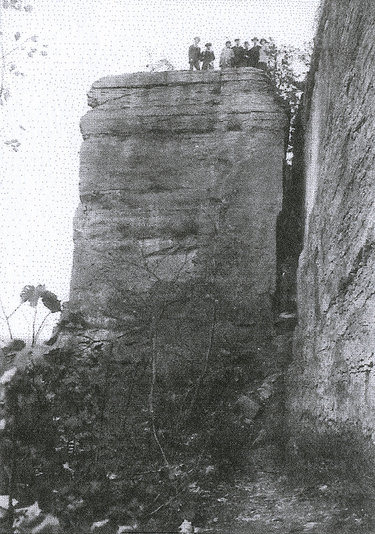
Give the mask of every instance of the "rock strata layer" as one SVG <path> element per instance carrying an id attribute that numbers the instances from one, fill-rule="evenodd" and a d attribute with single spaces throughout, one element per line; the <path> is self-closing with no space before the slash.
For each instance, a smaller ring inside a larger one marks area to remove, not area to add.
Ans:
<path id="1" fill-rule="evenodd" d="M 221 309 L 221 319 L 243 333 L 249 329 L 270 328 L 272 295 L 275 289 L 276 265 L 276 220 L 281 208 L 283 166 L 287 116 L 264 72 L 250 68 L 217 72 L 181 72 L 141 73 L 107 77 L 96 82 L 89 93 L 89 103 L 92 108 L 81 120 L 81 129 L 84 140 L 81 148 L 80 203 L 74 222 L 74 261 L 71 288 L 71 300 L 83 313 L 92 330 L 125 331 L 140 313 L 140 297 L 146 299 L 149 309 L 154 306 L 163 311 L 165 333 L 180 318 L 179 327 L 187 329 L 184 335 L 194 337 L 216 307 Z M 171 339 L 184 334 L 172 328 Z"/>
<path id="2" fill-rule="evenodd" d="M 375 121 L 375 3 L 371 0 L 333 0 L 325 3 L 318 33 L 314 65 L 314 82 L 308 98 L 306 133 L 306 223 L 303 254 L 300 259 L 298 287 L 299 324 L 295 339 L 294 362 L 291 372 L 291 390 L 290 403 L 291 423 L 296 433 L 304 432 L 308 437 L 312 427 L 321 431 L 329 429 L 346 432 L 359 431 L 375 441 L 375 374 L 374 370 L 375 332 Z"/>

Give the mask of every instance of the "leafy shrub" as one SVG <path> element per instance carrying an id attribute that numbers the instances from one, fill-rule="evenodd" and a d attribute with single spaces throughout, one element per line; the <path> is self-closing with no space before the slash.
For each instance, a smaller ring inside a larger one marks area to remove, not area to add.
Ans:
<path id="1" fill-rule="evenodd" d="M 168 377 L 158 376 L 155 384 L 152 415 L 150 411 L 150 385 L 152 381 L 152 360 L 147 353 L 131 363 L 113 357 L 110 346 L 98 343 L 80 353 L 65 349 L 53 349 L 40 360 L 17 372 L 6 393 L 6 425 L 1 442 L 1 453 L 9 475 L 7 490 L 22 503 L 38 501 L 43 509 L 59 516 L 67 532 L 77 532 L 77 525 L 87 525 L 104 517 L 125 524 L 135 520 L 144 524 L 153 521 L 172 526 L 188 513 L 190 520 L 202 513 L 202 503 L 217 480 L 233 471 L 238 464 L 241 450 L 249 440 L 249 429 L 232 410 L 230 398 L 235 394 L 237 381 L 226 356 L 212 355 L 216 365 L 202 379 L 197 392 L 197 376 L 191 375 L 187 381 L 176 373 Z"/>

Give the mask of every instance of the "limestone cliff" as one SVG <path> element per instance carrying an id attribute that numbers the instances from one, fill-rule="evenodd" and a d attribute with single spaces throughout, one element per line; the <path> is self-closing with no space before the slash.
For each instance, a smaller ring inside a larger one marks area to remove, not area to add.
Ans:
<path id="1" fill-rule="evenodd" d="M 139 313 L 139 295 L 158 302 L 158 309 L 168 306 L 170 316 L 167 322 L 173 346 L 180 335 L 194 336 L 207 320 L 212 301 L 225 300 L 220 313 L 241 332 L 271 328 L 271 304 L 276 275 L 276 220 L 281 207 L 285 136 L 287 128 L 286 114 L 265 74 L 255 69 L 240 69 L 221 72 L 179 72 L 143 73 L 106 77 L 95 83 L 89 94 L 89 104 L 94 108 L 82 118 L 81 127 L 84 140 L 81 151 L 80 192 L 81 202 L 74 221 L 74 260 L 70 299 L 82 310 L 92 329 L 125 331 Z M 161 286 L 166 291 L 184 285 L 187 293 L 178 304 L 160 303 Z M 189 313 L 196 316 L 190 323 L 180 319 L 187 314 L 188 302 L 199 285 L 199 295 Z M 175 330 L 177 317 L 184 323 L 185 334 Z M 199 281 L 192 287 L 188 286 L 191 280 Z"/>
<path id="2" fill-rule="evenodd" d="M 358 430 L 375 440 L 375 376 L 374 372 L 375 312 L 375 154 L 374 135 L 375 97 L 375 3 L 371 0 L 332 0 L 324 4 L 317 39 L 312 78 L 306 105 L 306 187 L 304 248 L 300 260 L 298 278 L 298 303 L 299 323 L 295 340 L 294 362 L 291 372 L 291 395 L 290 399 L 291 421 L 295 434 L 313 427 L 321 432 L 330 428 L 340 432 Z"/>

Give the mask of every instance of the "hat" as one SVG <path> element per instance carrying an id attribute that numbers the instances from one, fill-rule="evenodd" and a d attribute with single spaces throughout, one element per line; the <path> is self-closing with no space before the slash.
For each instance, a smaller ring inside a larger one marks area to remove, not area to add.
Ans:
<path id="1" fill-rule="evenodd" d="M 238 41 L 239 43 L 240 39 L 238 38 L 233 40 L 236 42 Z"/>
<path id="2" fill-rule="evenodd" d="M 232 41 L 228 40 L 224 43 L 227 44 L 231 44 L 231 42 Z"/>
<path id="3" fill-rule="evenodd" d="M 258 41 L 260 40 L 256 37 L 254 37 L 250 40 L 253 41 Z"/>
<path id="4" fill-rule="evenodd" d="M 212 46 L 212 43 L 207 43 L 206 42 L 205 47 L 209 47 Z"/>
<path id="5" fill-rule="evenodd" d="M 261 44 L 264 43 L 268 44 L 270 42 L 268 41 L 264 38 L 263 37 L 260 41 Z"/>

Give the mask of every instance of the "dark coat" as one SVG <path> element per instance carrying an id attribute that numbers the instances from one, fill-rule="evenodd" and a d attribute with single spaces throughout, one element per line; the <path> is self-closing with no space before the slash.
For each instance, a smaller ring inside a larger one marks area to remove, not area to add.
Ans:
<path id="1" fill-rule="evenodd" d="M 189 63 L 194 63 L 200 60 L 201 52 L 201 51 L 200 47 L 193 45 L 192 44 L 189 48 L 188 55 L 189 59 Z"/>
<path id="2" fill-rule="evenodd" d="M 246 67 L 250 66 L 249 61 L 249 57 L 250 49 L 243 48 L 243 56 L 242 65 L 240 66 Z"/>
<path id="3" fill-rule="evenodd" d="M 256 67 L 258 66 L 259 58 L 259 54 L 260 46 L 258 45 L 253 47 L 248 51 L 248 66 L 251 67 Z"/>
<path id="4" fill-rule="evenodd" d="M 201 54 L 200 59 L 202 62 L 202 70 L 206 70 L 210 68 L 213 68 L 212 64 L 215 59 L 214 51 L 210 50 L 204 50 Z"/>
<path id="5" fill-rule="evenodd" d="M 238 67 L 243 66 L 244 50 L 245 49 L 241 46 L 233 46 L 232 48 L 234 55 L 233 67 Z"/>

